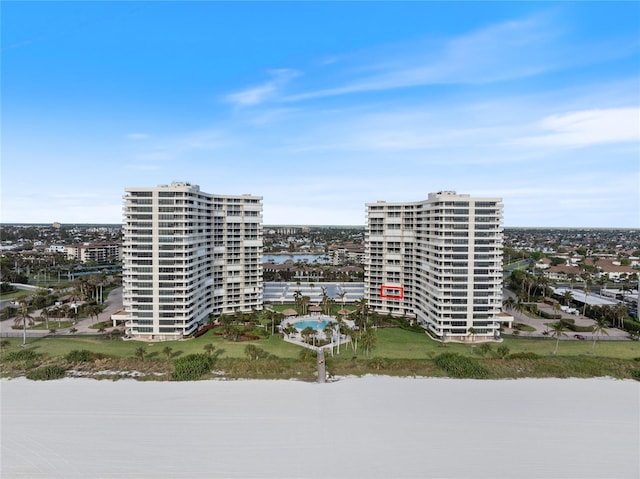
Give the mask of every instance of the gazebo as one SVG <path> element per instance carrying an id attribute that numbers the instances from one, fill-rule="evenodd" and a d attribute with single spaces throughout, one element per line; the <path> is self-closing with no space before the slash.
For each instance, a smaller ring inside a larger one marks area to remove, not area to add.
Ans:
<path id="1" fill-rule="evenodd" d="M 291 317 L 297 316 L 299 314 L 293 309 L 289 308 L 282 311 L 283 316 L 284 314 L 285 319 Z"/>
<path id="2" fill-rule="evenodd" d="M 316 305 L 313 305 L 308 308 L 309 313 L 313 316 L 317 316 L 321 315 L 322 311 L 322 309 L 321 307 Z"/>

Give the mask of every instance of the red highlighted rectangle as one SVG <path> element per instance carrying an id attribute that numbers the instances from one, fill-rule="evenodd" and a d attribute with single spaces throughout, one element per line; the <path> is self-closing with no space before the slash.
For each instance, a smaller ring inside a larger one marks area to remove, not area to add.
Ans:
<path id="1" fill-rule="evenodd" d="M 380 297 L 384 299 L 404 299 L 404 288 L 400 286 L 394 286 L 382 285 L 380 288 Z"/>

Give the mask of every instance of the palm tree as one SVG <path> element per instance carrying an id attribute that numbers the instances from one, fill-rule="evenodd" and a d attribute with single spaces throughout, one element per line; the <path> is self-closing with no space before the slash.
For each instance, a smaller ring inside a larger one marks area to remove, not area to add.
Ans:
<path id="1" fill-rule="evenodd" d="M 361 331 L 359 330 L 351 330 L 349 333 L 349 338 L 351 342 L 352 348 L 353 351 L 356 352 L 358 347 L 358 339 L 361 335 Z"/>
<path id="2" fill-rule="evenodd" d="M 609 335 L 606 329 L 606 319 L 603 317 L 599 317 L 596 321 L 592 331 L 594 335 L 592 346 L 592 354 L 595 347 L 596 342 L 601 334 Z"/>
<path id="3" fill-rule="evenodd" d="M 310 303 L 310 297 L 308 296 L 304 296 L 301 298 L 300 305 L 301 303 L 302 314 L 306 314 L 307 313 L 307 309 Z"/>
<path id="4" fill-rule="evenodd" d="M 615 317 L 617 321 L 615 322 L 619 325 L 620 329 L 624 329 L 624 321 L 627 317 L 627 312 L 626 308 L 623 303 L 619 303 L 615 306 L 614 311 Z"/>
<path id="5" fill-rule="evenodd" d="M 342 309 L 344 309 L 345 303 L 346 292 L 345 291 L 341 291 L 343 292 L 338 293 L 339 298 L 340 297 L 342 304 Z"/>
<path id="6" fill-rule="evenodd" d="M 165 346 L 162 351 L 162 352 L 165 356 L 167 360 L 170 360 L 172 356 L 173 352 L 171 347 L 169 346 Z"/>
<path id="7" fill-rule="evenodd" d="M 510 310 L 509 311 L 514 309 L 516 303 L 515 299 L 511 296 L 510 296 L 504 300 L 503 305 L 506 310 Z"/>
<path id="8" fill-rule="evenodd" d="M 205 351 L 208 356 L 212 356 L 215 349 L 215 345 L 211 343 L 209 343 L 205 345 L 204 348 Z"/>
<path id="9" fill-rule="evenodd" d="M 309 343 L 309 339 L 316 334 L 316 330 L 310 327 L 305 327 L 301 332 L 301 334 L 305 342 Z"/>
<path id="10" fill-rule="evenodd" d="M 367 305 L 367 301 L 366 297 L 356 301 L 356 310 L 358 319 L 360 319 L 360 326 L 365 330 L 368 320 L 368 316 L 369 310 Z"/>
<path id="11" fill-rule="evenodd" d="M 361 335 L 361 343 L 364 349 L 365 349 L 365 353 L 367 358 L 369 357 L 370 350 L 374 348 L 377 342 L 377 333 L 375 329 L 371 328 L 365 331 Z"/>
<path id="12" fill-rule="evenodd" d="M 556 343 L 555 348 L 552 354 L 556 356 L 558 348 L 560 338 L 568 335 L 563 332 L 567 329 L 565 323 L 561 321 L 557 321 L 550 326 L 551 335 L 556 338 Z"/>
<path id="13" fill-rule="evenodd" d="M 303 314 L 302 306 L 301 301 L 302 303 L 302 295 L 300 290 L 296 290 L 293 295 L 296 307 L 297 309 L 298 307 L 298 313 Z"/>
<path id="14" fill-rule="evenodd" d="M 585 315 L 588 299 L 588 295 L 589 295 L 591 291 L 589 287 L 585 284 L 584 290 L 585 300 L 584 299 L 583 313 L 582 311 L 583 316 Z"/>
<path id="15" fill-rule="evenodd" d="M 564 292 L 563 297 L 563 298 L 565 302 L 565 306 L 570 306 L 570 304 L 573 298 L 571 291 L 568 290 Z"/>
<path id="16" fill-rule="evenodd" d="M 20 306 L 19 313 L 14 322 L 15 327 L 22 324 L 23 328 L 23 342 L 22 346 L 26 346 L 26 338 L 27 322 L 29 325 L 33 325 L 33 317 L 29 313 L 29 307 L 25 301 L 21 301 Z"/>
<path id="17" fill-rule="evenodd" d="M 40 318 L 45 321 L 46 330 L 47 329 L 49 329 L 49 322 L 48 324 L 49 316 L 49 312 L 48 308 L 44 307 L 46 308 L 42 308 L 40 315 Z"/>
<path id="18" fill-rule="evenodd" d="M 474 342 L 475 334 L 476 336 L 477 332 L 475 328 L 474 327 L 470 327 L 468 330 L 468 334 L 469 334 L 471 338 L 471 342 Z"/>

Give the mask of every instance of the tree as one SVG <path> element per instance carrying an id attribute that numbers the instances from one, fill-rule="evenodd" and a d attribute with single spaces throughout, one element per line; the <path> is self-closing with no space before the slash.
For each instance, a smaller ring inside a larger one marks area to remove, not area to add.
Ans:
<path id="1" fill-rule="evenodd" d="M 339 293 L 338 292 L 338 297 L 340 297 L 342 305 L 342 309 L 344 309 L 345 305 L 345 301 L 346 293 L 347 292 L 343 291 Z"/>
<path id="2" fill-rule="evenodd" d="M 585 298 L 584 300 L 583 313 L 582 311 L 583 317 L 585 314 L 588 301 L 588 296 L 590 293 L 591 292 L 588 286 L 586 285 L 585 284 L 584 291 Z"/>
<path id="3" fill-rule="evenodd" d="M 573 298 L 571 291 L 567 290 L 568 291 L 565 291 L 563 295 L 563 299 L 565 303 L 565 306 L 570 306 L 571 302 Z"/>
<path id="4" fill-rule="evenodd" d="M 311 337 L 315 337 L 316 331 L 316 330 L 310 327 L 305 327 L 301 332 L 301 334 L 305 342 L 309 343 L 311 338 Z"/>
<path id="5" fill-rule="evenodd" d="M 208 356 L 212 356 L 214 351 L 215 351 L 215 345 L 211 343 L 209 343 L 205 345 L 204 348 L 205 351 Z"/>
<path id="6" fill-rule="evenodd" d="M 604 317 L 599 317 L 596 321 L 592 331 L 594 335 L 593 338 L 592 349 L 592 353 L 594 350 L 596 342 L 601 334 L 609 335 L 606 329 L 606 320 Z"/>
<path id="7" fill-rule="evenodd" d="M 134 353 L 135 357 L 143 361 L 145 357 L 147 352 L 145 347 L 141 346 L 137 348 Z"/>
<path id="8" fill-rule="evenodd" d="M 333 337 L 335 330 L 337 327 L 337 323 L 332 322 L 328 322 L 323 329 L 323 333 L 325 334 L 325 338 L 331 342 L 331 352 L 333 356 Z"/>
<path id="9" fill-rule="evenodd" d="M 366 357 L 368 357 L 371 350 L 376 346 L 377 342 L 377 332 L 374 328 L 370 328 L 362 332 L 361 337 L 361 342 L 362 346 L 365 350 Z"/>
<path id="10" fill-rule="evenodd" d="M 356 321 L 361 329 L 365 329 L 368 321 L 368 317 L 369 311 L 366 297 L 356 301 Z"/>
<path id="11" fill-rule="evenodd" d="M 40 318 L 45 321 L 45 325 L 46 329 L 49 329 L 49 321 L 48 323 L 49 317 L 49 312 L 48 308 L 45 307 L 41 309 Z"/>
<path id="12" fill-rule="evenodd" d="M 474 342 L 475 336 L 477 334 L 477 330 L 473 327 L 469 327 L 471 328 L 468 328 L 468 334 L 470 335 L 471 341 L 472 342 Z"/>
<path id="13" fill-rule="evenodd" d="M 164 354 L 167 359 L 167 361 L 169 361 L 173 355 L 173 349 L 171 349 L 171 346 L 165 346 L 162 350 L 162 354 Z"/>
<path id="14" fill-rule="evenodd" d="M 297 309 L 299 314 L 303 314 L 302 306 L 301 303 L 302 299 L 302 295 L 300 290 L 295 290 L 293 295 L 295 303 Z"/>
<path id="15" fill-rule="evenodd" d="M 624 329 L 624 321 L 627 317 L 628 316 L 626 308 L 623 303 L 619 303 L 615 306 L 614 310 L 614 314 L 616 319 L 616 323 L 619 325 L 620 329 Z"/>
<path id="16" fill-rule="evenodd" d="M 32 325 L 34 324 L 33 317 L 29 313 L 29 308 L 27 302 L 23 299 L 19 304 L 19 313 L 14 322 L 15 327 L 22 324 L 23 328 L 23 341 L 22 346 L 26 346 L 26 336 L 27 324 Z"/>
<path id="17" fill-rule="evenodd" d="M 568 335 L 564 332 L 566 329 L 566 324 L 562 321 L 557 321 L 550 326 L 551 333 L 552 337 L 556 337 L 556 343 L 555 348 L 552 354 L 556 356 L 558 348 L 560 338 Z"/>
<path id="18" fill-rule="evenodd" d="M 304 296 L 301 298 L 301 302 L 302 314 L 306 314 L 308 310 L 309 309 L 307 309 L 310 303 L 310 297 L 308 296 Z"/>
<path id="19" fill-rule="evenodd" d="M 515 306 L 516 302 L 514 298 L 512 296 L 508 296 L 503 303 L 504 308 L 509 311 L 513 310 Z"/>

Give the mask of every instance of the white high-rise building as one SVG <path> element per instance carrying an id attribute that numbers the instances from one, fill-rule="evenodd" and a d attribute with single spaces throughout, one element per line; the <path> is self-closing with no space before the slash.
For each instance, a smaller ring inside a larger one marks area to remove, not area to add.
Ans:
<path id="1" fill-rule="evenodd" d="M 263 246 L 262 215 L 262 197 L 247 195 L 218 195 L 201 192 L 199 186 L 181 182 L 145 188 L 126 188 L 124 197 L 123 260 L 123 305 L 125 310 L 126 334 L 138 339 L 177 339 L 193 332 L 207 321 L 212 312 L 214 316 L 239 311 L 261 310 L 263 302 L 263 291 L 261 259 Z"/>
<path id="2" fill-rule="evenodd" d="M 435 336 L 445 340 L 469 340 L 498 338 L 499 334 L 499 316 L 502 305 L 502 252 L 503 240 L 502 211 L 503 207 L 501 198 L 475 198 L 449 191 L 428 194 L 428 200 L 408 203 L 389 203 L 382 201 L 367 204 L 367 228 L 365 234 L 365 297 L 371 309 L 380 313 L 413 317 Z"/>

